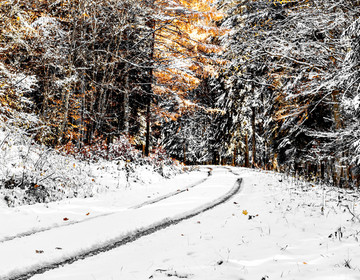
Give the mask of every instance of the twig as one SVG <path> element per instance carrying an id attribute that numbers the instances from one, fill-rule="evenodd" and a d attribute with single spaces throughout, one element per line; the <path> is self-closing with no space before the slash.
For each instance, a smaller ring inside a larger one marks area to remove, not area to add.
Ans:
<path id="1" fill-rule="evenodd" d="M 56 173 L 57 172 L 54 172 L 44 178 L 41 179 L 37 182 L 39 183 L 47 179 Z"/>
<path id="2" fill-rule="evenodd" d="M 6 140 L 10 135 L 10 133 L 8 133 L 3 140 L 0 145 L 1 148 L 2 146 L 5 142 Z"/>
<path id="3" fill-rule="evenodd" d="M 353 220 L 354 218 L 357 219 L 360 223 L 360 218 L 359 217 L 360 215 L 356 216 L 355 213 L 353 213 L 348 205 L 343 205 L 348 209 L 349 213 L 353 216 Z"/>

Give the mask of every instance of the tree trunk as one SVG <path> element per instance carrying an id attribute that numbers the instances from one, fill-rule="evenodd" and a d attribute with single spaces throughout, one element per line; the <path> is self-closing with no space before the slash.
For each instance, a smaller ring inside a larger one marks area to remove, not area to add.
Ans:
<path id="1" fill-rule="evenodd" d="M 128 74 L 127 77 L 125 79 L 125 89 L 123 99 L 123 109 L 122 107 L 123 113 L 123 133 L 128 136 L 129 134 L 129 123 L 130 117 L 129 98 L 129 79 Z"/>
<path id="2" fill-rule="evenodd" d="M 145 149 L 145 156 L 149 156 L 150 148 L 150 114 L 151 110 L 150 109 L 151 104 L 150 97 L 147 105 L 146 116 L 146 132 Z"/>
<path id="3" fill-rule="evenodd" d="M 65 138 L 65 134 L 68 121 L 69 109 L 70 90 L 71 89 L 66 89 L 66 91 L 63 102 L 64 102 L 63 120 L 62 121 L 60 128 L 57 142 L 59 142 L 56 144 L 61 144 L 64 138 Z"/>
<path id="4" fill-rule="evenodd" d="M 233 155 L 232 166 L 236 166 L 236 162 L 237 152 L 236 145 L 234 148 Z"/>
<path id="5" fill-rule="evenodd" d="M 333 111 L 335 126 L 336 130 L 337 130 L 341 129 L 342 125 L 341 122 L 339 106 L 338 98 L 339 92 L 338 90 L 334 91 L 333 91 L 331 95 L 332 95 L 333 107 Z M 333 176 L 334 180 L 334 185 L 337 186 L 340 184 L 341 171 L 340 168 L 341 164 L 340 159 L 340 155 L 335 155 L 334 168 L 333 172 L 334 172 Z"/>
<path id="6" fill-rule="evenodd" d="M 186 143 L 184 143 L 183 146 L 183 152 L 184 164 L 186 164 L 186 159 L 187 161 L 186 154 Z"/>
<path id="7" fill-rule="evenodd" d="M 320 177 L 322 181 L 325 179 L 325 173 L 326 161 L 322 161 L 321 163 L 320 172 Z"/>
<path id="8" fill-rule="evenodd" d="M 256 108 L 254 107 L 252 107 L 252 116 L 251 120 L 252 126 L 252 167 L 254 168 L 256 165 L 256 135 L 255 126 L 256 112 Z"/>
<path id="9" fill-rule="evenodd" d="M 150 128 L 151 106 L 151 101 L 153 93 L 153 78 L 154 80 L 153 73 L 154 58 L 155 38 L 155 24 L 156 24 L 154 19 L 149 19 L 146 24 L 151 30 L 152 32 L 152 38 L 150 44 L 150 59 L 148 71 L 149 75 L 149 82 L 148 86 L 147 95 L 146 122 L 146 130 L 145 151 L 145 156 L 148 156 L 150 151 Z"/>
<path id="10" fill-rule="evenodd" d="M 294 163 L 294 177 L 297 178 L 298 178 L 299 164 L 296 160 Z"/>
<path id="11" fill-rule="evenodd" d="M 246 132 L 245 139 L 245 167 L 249 167 L 250 166 L 249 161 L 249 149 L 248 140 L 248 136 Z"/>

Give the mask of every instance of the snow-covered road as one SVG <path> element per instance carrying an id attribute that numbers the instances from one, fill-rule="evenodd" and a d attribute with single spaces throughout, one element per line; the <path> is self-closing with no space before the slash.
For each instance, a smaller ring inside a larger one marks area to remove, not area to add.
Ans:
<path id="1" fill-rule="evenodd" d="M 18 234 L 0 243 L 0 260 L 1 258 L 0 279 L 27 279 L 36 274 L 82 259 L 104 252 L 135 240 L 142 236 L 150 234 L 158 230 L 192 217 L 222 203 L 239 191 L 240 185 L 236 177 L 224 169 L 216 169 L 213 176 L 201 180 L 192 184 L 186 188 L 175 191 L 132 207 L 115 212 L 99 215 L 98 217 L 75 222 L 66 226 L 55 226 L 29 232 L 34 234 Z"/>
<path id="2" fill-rule="evenodd" d="M 8 216 L 28 224 L 16 227 L 9 224 L 9 229 L 0 228 L 0 239 L 31 229 L 31 225 L 25 221 L 27 216 L 32 221 L 37 214 L 40 227 L 54 224 L 56 228 L 0 243 L 0 279 L 14 279 L 28 271 L 73 259 L 72 263 L 32 276 L 30 280 L 138 280 L 145 279 L 246 280 L 305 279 L 328 280 L 360 280 L 360 225 L 346 209 L 345 204 L 355 213 L 359 213 L 359 192 L 326 188 L 303 182 L 293 181 L 275 173 L 228 167 L 214 167 L 213 175 L 208 177 L 206 168 L 199 172 L 195 172 L 143 189 L 128 190 L 119 196 L 115 193 L 88 200 L 71 200 L 43 206 L 37 205 L 5 210 L 0 213 L 0 223 Z M 240 193 L 236 183 L 239 177 L 243 179 Z M 73 225 L 61 226 L 73 220 L 84 221 Z M 61 217 L 68 217 L 68 221 L 57 222 Z M 120 241 L 126 236 L 130 237 L 127 243 Z M 203 212 L 212 205 L 218 205 L 213 209 Z M 92 251 L 101 253 L 90 257 Z M 174 226 L 166 227 L 170 223 L 174 222 Z M 85 258 L 77 260 L 83 254 Z"/>

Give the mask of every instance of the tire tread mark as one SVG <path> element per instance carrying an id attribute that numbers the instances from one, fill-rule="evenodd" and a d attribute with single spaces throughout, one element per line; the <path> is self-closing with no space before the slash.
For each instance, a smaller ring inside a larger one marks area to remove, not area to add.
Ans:
<path id="1" fill-rule="evenodd" d="M 171 197 L 175 196 L 184 192 L 191 188 L 192 188 L 201 184 L 208 180 L 208 177 L 205 178 L 200 180 L 190 185 L 184 189 L 173 192 L 170 193 L 159 197 L 145 202 L 139 205 L 137 205 L 133 207 L 130 208 L 132 209 L 138 209 L 147 205 L 155 204 L 156 203 Z"/>

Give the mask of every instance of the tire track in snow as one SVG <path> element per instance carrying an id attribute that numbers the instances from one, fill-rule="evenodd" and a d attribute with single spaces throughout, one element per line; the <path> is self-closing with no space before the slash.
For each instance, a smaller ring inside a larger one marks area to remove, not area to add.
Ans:
<path id="1" fill-rule="evenodd" d="M 16 239 L 25 237 L 33 235 L 39 233 L 49 231 L 53 229 L 70 226 L 75 224 L 79 224 L 87 221 L 104 217 L 112 215 L 118 213 L 115 211 L 87 218 L 83 220 L 77 221 L 69 221 L 65 224 L 60 224 L 28 231 L 20 233 L 15 235 L 9 236 L 3 237 L 5 238 L 0 239 L 0 243 L 2 243 Z M 212 174 L 212 168 L 209 168 L 208 175 L 204 178 L 200 180 L 185 187 L 174 192 L 169 193 L 151 200 L 149 200 L 138 205 L 131 207 L 127 209 L 138 209 L 143 207 L 147 205 L 154 204 L 161 201 L 177 195 L 188 190 L 197 186 L 205 182 Z"/>
<path id="2" fill-rule="evenodd" d="M 229 172 L 236 176 L 240 176 L 242 175 L 238 173 L 233 170 L 233 168 L 227 167 L 225 167 Z"/>
<path id="3" fill-rule="evenodd" d="M 187 220 L 212 209 L 226 202 L 241 191 L 242 182 L 242 178 L 238 178 L 232 189 L 224 195 L 210 203 L 204 205 L 190 212 L 186 212 L 173 218 L 168 218 L 145 228 L 135 230 L 134 232 L 121 237 L 117 240 L 107 244 L 102 244 L 98 247 L 77 255 L 69 257 L 66 259 L 59 262 L 47 264 L 34 270 L 25 273 L 4 278 L 3 280 L 26 280 L 38 274 L 42 274 L 48 271 L 67 265 L 71 264 L 77 261 L 86 259 L 114 249 L 137 240 L 142 237 L 150 235 L 165 228 L 178 224 L 182 221 Z"/>
<path id="4" fill-rule="evenodd" d="M 213 169 L 209 168 L 208 175 L 207 177 L 203 179 L 188 186 L 181 190 L 180 189 L 174 192 L 172 192 L 154 199 L 150 200 L 147 201 L 141 204 L 130 208 L 131 209 L 138 209 L 147 205 L 150 205 L 166 199 L 177 195 L 189 190 L 189 189 L 201 184 L 205 182 L 212 174 L 212 170 Z"/>

